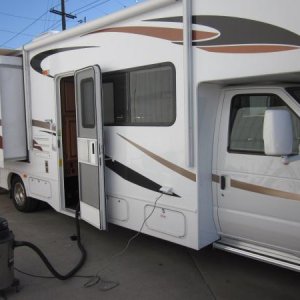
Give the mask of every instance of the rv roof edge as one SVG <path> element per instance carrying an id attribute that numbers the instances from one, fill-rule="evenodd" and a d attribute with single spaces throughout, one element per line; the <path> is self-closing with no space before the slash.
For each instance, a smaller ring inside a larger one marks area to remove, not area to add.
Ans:
<path id="1" fill-rule="evenodd" d="M 178 0 L 149 0 L 149 1 L 133 6 L 125 10 L 120 11 L 96 20 L 90 22 L 84 25 L 76 27 L 72 29 L 64 31 L 56 35 L 36 41 L 34 41 L 24 46 L 23 49 L 26 51 L 32 50 L 42 46 L 68 39 L 95 29 L 100 28 L 125 19 L 142 14 L 155 9 L 163 7 L 172 3 L 178 2 Z"/>

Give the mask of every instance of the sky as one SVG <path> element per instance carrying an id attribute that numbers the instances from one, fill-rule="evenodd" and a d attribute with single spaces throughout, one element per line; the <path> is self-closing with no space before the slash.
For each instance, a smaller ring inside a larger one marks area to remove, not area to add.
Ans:
<path id="1" fill-rule="evenodd" d="M 40 35 L 41 33 L 53 30 L 57 31 L 61 31 L 61 16 L 48 12 L 52 8 L 61 11 L 61 0 L 24 0 L 0 0 L 0 48 L 17 48 L 29 42 L 35 37 Z M 81 25 L 84 20 L 87 22 L 137 4 L 146 0 L 65 0 L 65 7 L 66 13 L 76 15 L 77 18 L 73 19 L 67 18 L 66 22 L 67 29 Z"/>

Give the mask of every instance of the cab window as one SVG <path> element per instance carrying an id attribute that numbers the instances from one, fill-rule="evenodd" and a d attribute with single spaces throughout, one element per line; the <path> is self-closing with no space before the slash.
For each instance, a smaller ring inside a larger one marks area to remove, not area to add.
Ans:
<path id="1" fill-rule="evenodd" d="M 278 95 L 272 94 L 241 94 L 233 97 L 231 104 L 229 132 L 228 151 L 233 152 L 255 154 L 264 154 L 263 128 L 264 114 L 267 109 L 288 109 L 291 113 L 293 125 L 293 154 L 299 154 L 300 128 L 300 123 L 299 119 L 296 115 L 285 103 Z"/>

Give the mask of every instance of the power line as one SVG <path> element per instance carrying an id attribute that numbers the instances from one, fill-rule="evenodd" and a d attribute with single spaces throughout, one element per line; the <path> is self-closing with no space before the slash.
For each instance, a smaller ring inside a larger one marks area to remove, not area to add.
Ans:
<path id="1" fill-rule="evenodd" d="M 1 11 L 0 10 L 0 14 L 3 15 L 11 17 L 24 19 L 31 20 L 35 20 L 37 19 L 25 16 L 16 15 L 14 14 Z M 47 18 L 45 19 L 39 19 L 39 21 L 49 21 Z M 57 7 L 61 4 L 56 4 L 58 5 L 53 6 L 53 8 Z M 66 0 L 67 3 L 70 0 Z M 48 10 L 47 8 L 47 12 L 48 14 Z M 48 0 L 49 3 L 50 0 Z M 53 0 L 52 0 L 52 2 L 53 4 Z M 49 20 L 51 21 L 53 20 Z"/>
<path id="2" fill-rule="evenodd" d="M 12 33 L 15 34 L 19 32 L 9 31 L 11 30 L 0 29 L 1 33 L 2 32 Z M 31 34 L 22 33 L 21 35 L 33 37 L 35 36 Z"/>
<path id="3" fill-rule="evenodd" d="M 56 20 L 49 20 L 48 16 L 46 19 L 42 19 L 44 16 L 48 14 L 48 9 L 47 11 L 37 18 L 36 19 L 28 17 L 24 17 L 6 13 L 4 12 L 0 12 L 0 14 L 8 15 L 12 17 L 16 17 L 21 18 L 33 20 L 33 22 L 32 22 L 19 32 L 15 33 L 15 35 L 13 36 L 5 42 L 0 45 L 0 47 L 4 46 L 5 45 L 20 35 L 28 35 L 23 33 L 25 31 L 34 24 L 39 21 L 41 21 L 52 22 Z M 72 12 L 73 13 L 77 12 L 77 14 L 81 14 L 94 8 L 102 5 L 111 1 L 112 0 L 105 0 L 99 3 L 98 2 L 102 0 L 97 0 L 89 3 L 81 7 L 80 7 Z M 45 24 L 44 27 L 44 31 L 52 30 L 56 28 L 60 22 L 60 19 L 53 24 L 47 28 L 45 30 Z M 118 3 L 125 8 L 127 6 L 122 4 L 124 3 L 119 0 L 114 0 Z M 57 7 L 61 4 L 56 4 L 58 5 L 53 6 L 53 8 Z M 67 3 L 70 0 L 66 0 Z M 51 5 L 53 2 L 53 0 L 50 1 L 52 1 Z"/>
<path id="4" fill-rule="evenodd" d="M 46 32 L 50 30 L 53 30 L 59 26 L 60 26 L 61 20 L 57 20 L 56 22 L 44 30 Z"/>
<path id="5" fill-rule="evenodd" d="M 72 13 L 76 13 L 77 15 L 92 9 L 96 7 L 104 4 L 113 0 L 106 0 L 101 2 L 101 3 L 97 3 L 102 0 L 96 0 L 76 9 L 77 10 L 72 11 Z M 48 30 L 52 30 L 58 27 L 58 25 L 59 21 L 58 21 L 51 26 L 46 29 Z M 125 8 L 128 6 L 123 5 L 119 0 L 114 0 L 118 3 L 123 7 Z M 85 8 L 86 8 L 87 6 L 88 8 L 84 10 L 81 10 Z M 88 6 L 92 6 L 90 5 L 94 5 L 92 7 L 90 7 Z M 104 12 L 104 14 L 108 14 L 106 13 Z M 69 21 L 68 19 L 67 21 Z"/>
<path id="6" fill-rule="evenodd" d="M 47 13 L 46 18 L 44 24 L 44 32 L 47 24 L 48 24 L 49 16 L 50 15 L 49 12 L 50 5 L 49 7 L 50 3 L 50 0 L 47 0 L 47 4 L 46 7 Z"/>
<path id="7" fill-rule="evenodd" d="M 37 20 L 34 18 L 24 16 L 16 15 L 4 12 L 0 12 L 1 15 L 3 15 L 16 18 L 20 19 L 21 17 L 21 19 L 32 20 Z M 46 21 L 46 19 L 41 19 L 38 21 Z"/>
<path id="8" fill-rule="evenodd" d="M 105 0 L 99 3 L 96 2 L 102 1 L 101 0 L 97 0 L 95 1 L 94 1 L 77 9 L 74 11 L 72 12 L 75 13 L 79 14 L 94 8 L 96 7 L 104 4 L 111 1 L 112 0 Z M 91 6 L 92 4 L 93 6 L 88 8 L 84 10 L 81 10 L 89 6 Z M 96 5 L 95 2 L 96 3 L 97 3 Z M 93 5 L 94 3 L 95 5 Z"/>
<path id="9" fill-rule="evenodd" d="M 9 39 L 5 42 L 0 45 L 0 47 L 4 46 L 5 45 L 20 35 L 22 35 L 24 31 L 25 31 L 34 24 L 39 21 L 40 21 L 44 20 L 41 18 L 44 17 L 47 13 L 48 15 L 48 10 L 45 12 L 37 18 L 32 20 L 34 21 L 32 22 L 20 31 L 14 35 Z M 15 17 L 19 17 L 23 18 L 21 16 L 17 16 L 12 14 L 8 14 L 3 12 L 1 13 L 4 14 L 9 15 Z M 54 6 L 54 8 L 60 5 L 58 4 Z M 30 19 L 32 18 L 27 17 Z M 26 16 L 25 18 L 27 18 Z"/>
<path id="10" fill-rule="evenodd" d="M 4 46 L 5 45 L 9 42 L 14 39 L 20 35 L 24 32 L 30 27 L 38 21 L 44 16 L 48 13 L 46 12 L 44 13 L 39 17 L 32 22 L 24 28 L 24 29 L 17 33 L 5 42 L 0 45 L 0 47 Z"/>
<path id="11" fill-rule="evenodd" d="M 77 10 L 72 11 L 72 14 L 76 13 L 79 14 L 89 10 L 95 7 L 106 3 L 112 0 L 104 0 L 106 1 L 100 0 L 95 0 L 97 1 L 93 1 L 83 6 L 76 9 Z M 60 22 L 60 20 L 59 20 L 52 25 L 47 28 L 46 31 L 55 29 L 56 28 L 57 28 Z M 79 11 L 85 8 L 94 4 L 96 3 L 98 4 L 91 7 L 86 9 L 87 10 Z M 97 2 L 102 1 L 101 3 L 98 3 Z M 69 21 L 68 19 L 67 21 Z"/>
<path id="12" fill-rule="evenodd" d="M 80 10 L 91 5 L 100 1 L 102 0 L 97 0 L 92 2 L 91 2 L 71 12 L 74 13 L 75 13 Z"/>
<path id="13" fill-rule="evenodd" d="M 66 30 L 66 18 L 70 18 L 73 19 L 77 18 L 77 16 L 72 14 L 66 13 L 65 8 L 65 0 L 61 0 L 61 11 L 57 10 L 53 8 L 50 9 L 50 12 L 61 16 L 62 26 L 62 30 Z"/>

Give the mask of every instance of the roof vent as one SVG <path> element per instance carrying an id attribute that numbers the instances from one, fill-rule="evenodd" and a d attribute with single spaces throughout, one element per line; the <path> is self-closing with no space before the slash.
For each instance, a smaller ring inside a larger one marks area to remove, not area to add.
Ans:
<path id="1" fill-rule="evenodd" d="M 60 32 L 61 31 L 48 31 L 50 32 L 46 32 L 42 33 L 38 36 L 33 39 L 33 41 L 36 41 L 41 40 L 47 37 L 52 36 Z"/>

